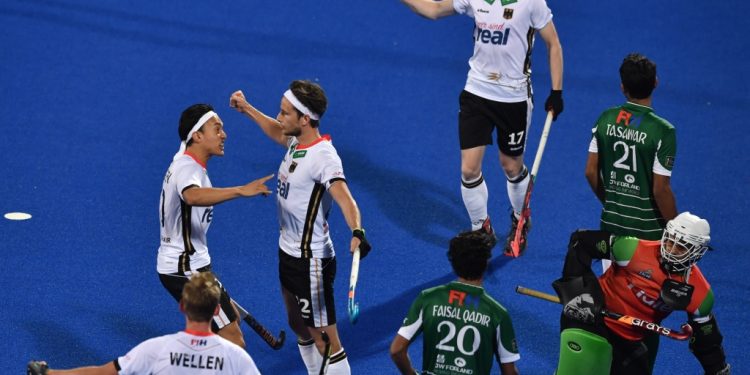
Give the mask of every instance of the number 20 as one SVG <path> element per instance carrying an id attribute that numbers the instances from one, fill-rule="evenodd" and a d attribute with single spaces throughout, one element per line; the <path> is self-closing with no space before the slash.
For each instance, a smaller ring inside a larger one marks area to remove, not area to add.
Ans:
<path id="1" fill-rule="evenodd" d="M 481 339 L 478 329 L 472 325 L 466 325 L 459 330 L 456 339 L 457 349 L 463 354 L 467 356 L 473 355 L 478 349 L 480 345 Z M 441 321 L 437 327 L 438 334 L 442 331 L 441 327 L 447 327 L 447 334 L 436 346 L 437 349 L 445 351 L 454 352 L 455 350 L 454 346 L 450 345 L 445 345 L 453 340 L 456 335 L 456 327 L 451 321 Z M 465 336 L 468 330 L 473 330 L 473 341 L 471 350 L 467 350 L 464 346 Z"/>

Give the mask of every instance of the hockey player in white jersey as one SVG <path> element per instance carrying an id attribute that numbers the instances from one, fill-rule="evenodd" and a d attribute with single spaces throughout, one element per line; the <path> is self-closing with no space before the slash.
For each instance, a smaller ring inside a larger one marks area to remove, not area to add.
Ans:
<path id="1" fill-rule="evenodd" d="M 164 177 L 159 206 L 160 228 L 160 245 L 157 258 L 157 270 L 161 283 L 178 302 L 185 284 L 193 274 L 211 270 L 211 258 L 208 250 L 206 234 L 213 217 L 214 205 L 236 198 L 271 194 L 265 182 L 274 176 L 272 174 L 241 186 L 218 188 L 213 187 L 208 176 L 207 163 L 212 156 L 224 156 L 224 143 L 227 137 L 222 121 L 209 104 L 195 104 L 183 111 L 178 129 L 181 145 Z M 235 307 L 224 287 L 220 284 L 222 292 L 220 311 L 213 319 L 213 331 L 244 348 L 245 344 Z"/>
<path id="2" fill-rule="evenodd" d="M 461 152 L 461 194 L 474 230 L 481 231 L 491 238 L 496 238 L 487 210 L 488 190 L 482 174 L 482 163 L 486 146 L 493 144 L 492 133 L 496 128 L 500 162 L 507 179 L 507 191 L 512 208 L 510 232 L 505 244 L 505 254 L 511 253 L 510 242 L 514 237 L 530 177 L 523 159 L 533 107 L 531 79 L 531 57 L 535 34 L 539 33 L 548 50 L 551 84 L 551 91 L 545 103 L 545 111 L 552 111 L 554 120 L 562 111 L 563 60 L 561 47 L 550 9 L 544 0 L 401 0 L 416 13 L 430 19 L 436 19 L 456 14 L 464 14 L 474 19 L 475 25 L 473 33 L 474 53 L 469 62 L 470 68 L 464 90 L 460 93 L 459 136 Z M 530 222 L 526 221 L 522 230 L 522 252 L 527 242 L 526 237 Z"/>
<path id="3" fill-rule="evenodd" d="M 230 96 L 230 105 L 256 122 L 268 137 L 287 149 L 278 172 L 277 201 L 280 229 L 279 246 L 279 275 L 290 326 L 297 335 L 300 352 L 309 374 L 319 374 L 326 345 L 321 335 L 324 331 L 330 338 L 330 363 L 327 367 L 327 375 L 351 374 L 351 370 L 337 332 L 333 288 L 336 269 L 336 256 L 329 232 L 327 219 L 333 200 L 338 204 L 352 233 L 350 252 L 358 248 L 363 259 L 371 249 L 361 224 L 360 212 L 347 186 L 341 161 L 328 135 L 319 134 L 320 120 L 327 107 L 327 99 L 321 86 L 309 81 L 293 81 L 281 99 L 279 115 L 274 119 L 264 114 L 249 104 L 240 90 Z"/>
<path id="4" fill-rule="evenodd" d="M 31 361 L 27 367 L 27 374 L 32 375 L 80 374 L 99 375 L 125 375 L 156 374 L 169 375 L 214 374 L 255 375 L 260 373 L 251 357 L 239 346 L 211 332 L 211 320 L 220 311 L 219 302 L 222 292 L 219 283 L 211 272 L 197 273 L 184 285 L 179 306 L 186 318 L 186 327 L 184 331 L 147 340 L 136 346 L 125 355 L 100 366 L 92 366 L 66 370 L 51 370 L 45 361 Z"/>

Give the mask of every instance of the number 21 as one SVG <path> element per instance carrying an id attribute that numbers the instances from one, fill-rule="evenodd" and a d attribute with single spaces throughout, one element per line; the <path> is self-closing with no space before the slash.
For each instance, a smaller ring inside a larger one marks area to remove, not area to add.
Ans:
<path id="1" fill-rule="evenodd" d="M 624 152 L 622 156 L 618 160 L 614 162 L 613 166 L 616 168 L 622 169 L 630 171 L 637 172 L 636 156 L 636 152 L 635 145 L 628 146 L 625 142 L 621 141 L 616 141 L 613 146 L 615 152 L 617 152 L 618 146 L 622 146 Z M 631 165 L 626 164 L 628 160 L 631 153 L 632 153 Z"/>

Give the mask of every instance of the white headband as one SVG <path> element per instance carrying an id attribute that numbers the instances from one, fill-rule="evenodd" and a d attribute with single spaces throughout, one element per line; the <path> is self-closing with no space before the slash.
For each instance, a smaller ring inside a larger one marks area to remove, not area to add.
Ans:
<path id="1" fill-rule="evenodd" d="M 304 114 L 309 116 L 313 120 L 319 120 L 320 116 L 312 111 L 300 102 L 292 92 L 291 90 L 287 90 L 283 95 L 286 99 L 290 101 L 293 106 L 298 110 Z"/>
<path id="2" fill-rule="evenodd" d="M 191 139 L 192 135 L 202 127 L 206 122 L 212 118 L 218 115 L 213 111 L 209 111 L 203 115 L 193 127 L 187 135 L 186 139 L 181 142 L 178 152 L 174 155 L 173 160 L 176 159 L 185 152 L 187 146 L 187 142 Z"/>

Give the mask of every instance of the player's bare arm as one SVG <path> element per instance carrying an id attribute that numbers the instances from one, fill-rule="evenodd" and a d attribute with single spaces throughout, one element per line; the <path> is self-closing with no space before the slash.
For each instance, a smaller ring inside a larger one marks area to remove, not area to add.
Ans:
<path id="1" fill-rule="evenodd" d="M 119 373 L 115 367 L 113 361 L 101 366 L 96 366 L 84 367 L 76 369 L 66 370 L 54 370 L 50 369 L 47 373 L 49 375 L 58 375 L 56 374 L 65 375 L 116 375 Z"/>
<path id="2" fill-rule="evenodd" d="M 563 58 L 562 47 L 553 21 L 551 21 L 538 32 L 546 45 L 548 53 L 551 81 L 551 86 L 552 90 L 562 90 L 563 82 Z"/>
<path id="3" fill-rule="evenodd" d="M 510 362 L 512 363 L 504 363 L 500 365 L 502 375 L 519 375 L 519 372 L 515 364 L 515 362 Z"/>
<path id="4" fill-rule="evenodd" d="M 434 1 L 432 0 L 401 0 L 404 3 L 416 13 L 426 18 L 434 20 L 455 14 L 455 11 L 453 7 L 453 0 Z"/>
<path id="5" fill-rule="evenodd" d="M 412 375 L 416 373 L 412 366 L 412 364 L 408 354 L 409 340 L 397 334 L 392 343 L 390 349 L 390 355 L 392 360 L 399 370 L 402 375 Z"/>
<path id="6" fill-rule="evenodd" d="M 603 186 L 599 172 L 598 157 L 598 153 L 589 152 L 589 153 L 586 165 L 585 175 L 588 182 L 592 190 L 598 198 L 600 202 L 604 203 L 605 196 Z"/>
<path id="7" fill-rule="evenodd" d="M 288 137 L 284 135 L 278 121 L 273 118 L 268 116 L 251 105 L 246 99 L 242 91 L 237 89 L 230 97 L 230 107 L 234 108 L 239 112 L 244 114 L 257 123 L 266 135 L 275 142 L 286 147 L 287 143 Z"/>
<path id="8" fill-rule="evenodd" d="M 258 195 L 268 196 L 271 192 L 265 183 L 275 175 L 271 174 L 241 186 L 222 188 L 212 188 L 190 187 L 183 191 L 182 195 L 186 203 L 191 206 L 210 206 L 224 202 L 233 199 L 241 197 L 250 197 Z"/>
<path id="9" fill-rule="evenodd" d="M 663 218 L 668 221 L 676 217 L 677 215 L 676 201 L 670 183 L 670 177 L 654 173 L 653 176 L 653 192 L 655 201 Z"/>
<path id="10" fill-rule="evenodd" d="M 329 191 L 334 200 L 340 208 L 347 224 L 352 231 L 361 228 L 361 218 L 359 209 L 347 186 L 346 182 L 342 180 L 339 180 L 332 183 L 329 189 Z M 350 251 L 353 252 L 360 244 L 360 239 L 356 237 L 352 237 Z"/>

